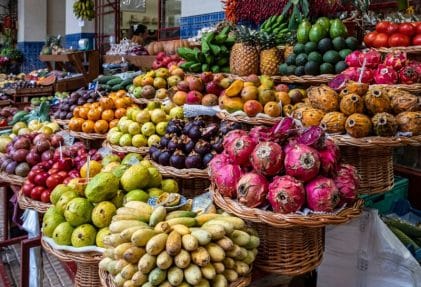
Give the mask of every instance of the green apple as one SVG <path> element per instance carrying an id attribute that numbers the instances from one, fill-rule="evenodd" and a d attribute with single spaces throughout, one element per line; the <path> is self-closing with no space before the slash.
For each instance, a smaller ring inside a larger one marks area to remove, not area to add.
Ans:
<path id="1" fill-rule="evenodd" d="M 139 123 L 135 122 L 131 122 L 128 126 L 128 131 L 131 135 L 135 135 L 140 134 L 141 130 L 141 127 Z"/>
<path id="2" fill-rule="evenodd" d="M 132 90 L 134 91 L 132 92 L 134 97 L 136 98 L 140 98 L 142 94 L 142 87 L 138 86 L 140 87 L 136 87 Z"/>

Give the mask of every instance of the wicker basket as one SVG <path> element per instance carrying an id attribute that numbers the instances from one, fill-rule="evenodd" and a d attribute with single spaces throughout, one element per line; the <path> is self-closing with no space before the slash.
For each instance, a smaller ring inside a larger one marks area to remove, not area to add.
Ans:
<path id="1" fill-rule="evenodd" d="M 416 83 L 418 84 L 410 84 L 412 85 L 404 84 L 397 84 L 393 85 L 393 88 L 397 88 L 403 90 L 416 94 L 420 94 L 421 92 L 421 83 Z M 391 86 L 389 85 L 372 85 L 372 86 L 389 87 Z"/>
<path id="2" fill-rule="evenodd" d="M 419 46 L 398 47 L 394 47 L 388 48 L 385 47 L 379 48 L 377 50 L 382 53 L 390 53 L 398 50 L 399 51 L 405 52 L 408 54 L 421 54 L 421 45 L 417 45 Z"/>
<path id="3" fill-rule="evenodd" d="M 127 153 L 137 153 L 143 155 L 147 155 L 149 152 L 149 147 L 141 147 L 139 148 L 130 146 L 122 147 L 117 145 L 113 145 L 107 141 L 104 141 L 103 146 L 108 148 L 116 152 Z"/>
<path id="4" fill-rule="evenodd" d="M 359 194 L 374 194 L 387 192 L 392 188 L 394 184 L 393 161 L 393 149 L 390 147 L 381 147 L 363 148 L 352 146 L 341 146 L 341 155 L 343 162 L 354 165 L 357 169 L 360 175 L 360 185 Z"/>
<path id="5" fill-rule="evenodd" d="M 74 287 L 98 287 L 102 286 L 101 281 L 99 277 L 98 270 L 98 264 L 103 256 L 99 253 L 95 252 L 81 253 L 77 253 L 69 252 L 58 250 L 53 249 L 48 243 L 41 239 L 42 248 L 49 253 L 54 255 L 60 260 L 64 262 L 75 262 L 77 265 L 77 272 L 75 276 L 74 283 L 75 281 Z"/>
<path id="6" fill-rule="evenodd" d="M 70 120 L 65 120 L 53 118 L 51 116 L 51 120 L 57 122 L 57 124 L 58 124 L 63 127 L 67 128 L 69 124 Z"/>
<path id="7" fill-rule="evenodd" d="M 280 117 L 252 117 L 236 115 L 233 115 L 225 111 L 221 111 L 216 114 L 219 119 L 224 120 L 240 123 L 244 123 L 252 125 L 265 125 L 272 126 L 279 122 L 282 118 Z"/>
<path id="8" fill-rule="evenodd" d="M 292 75 L 288 76 L 275 76 L 271 77 L 276 81 L 279 81 L 283 83 L 291 83 L 312 84 L 320 84 L 327 83 L 334 78 L 335 78 L 336 75 L 332 74 L 322 74 L 324 75 L 312 76 L 308 75 L 302 76 L 296 76 Z"/>
<path id="9" fill-rule="evenodd" d="M 194 168 L 188 169 L 179 169 L 169 166 L 163 166 L 151 160 L 152 163 L 159 171 L 164 177 L 171 177 L 185 179 L 208 179 L 209 177 L 208 173 L 208 169 L 198 169 Z"/>
<path id="10" fill-rule="evenodd" d="M 133 102 L 137 104 L 144 105 L 148 104 L 150 102 L 155 102 L 162 103 L 167 100 L 168 100 L 168 98 L 164 99 L 159 99 L 155 98 L 151 99 L 139 98 L 134 98 L 133 96 Z"/>
<path id="11" fill-rule="evenodd" d="M 397 147 L 409 145 L 410 146 L 421 146 L 421 135 L 417 136 L 409 137 L 381 137 L 375 136 L 359 138 L 355 138 L 348 135 L 329 135 L 329 137 L 333 139 L 335 143 L 341 146 L 352 146 L 369 148 L 390 147 Z"/>
<path id="12" fill-rule="evenodd" d="M 180 187 L 180 193 L 186 197 L 187 198 L 193 198 L 206 192 L 210 185 L 210 181 L 209 179 L 199 178 L 182 179 L 178 178 L 177 181 Z"/>
<path id="13" fill-rule="evenodd" d="M 18 199 L 19 207 L 22 209 L 32 209 L 38 212 L 39 213 L 46 213 L 48 209 L 52 205 L 49 203 L 45 203 L 40 201 L 34 200 L 33 199 L 28 197 L 23 194 L 22 190 L 20 190 L 18 194 Z"/>
<path id="14" fill-rule="evenodd" d="M 93 140 L 91 141 L 98 140 L 102 140 L 106 139 L 106 134 L 88 133 L 81 132 L 77 132 L 69 130 L 69 134 L 74 137 L 77 138 L 87 140 Z"/>
<path id="15" fill-rule="evenodd" d="M 25 181 L 26 178 L 11 174 L 6 173 L 4 172 L 0 172 L 0 182 L 10 183 L 10 184 L 18 186 L 22 186 Z"/>

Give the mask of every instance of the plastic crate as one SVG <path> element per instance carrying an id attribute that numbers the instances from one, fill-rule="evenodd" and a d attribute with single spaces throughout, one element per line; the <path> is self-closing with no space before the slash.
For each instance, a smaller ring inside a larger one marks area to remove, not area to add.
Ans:
<path id="1" fill-rule="evenodd" d="M 379 214 L 387 214 L 391 212 L 396 202 L 397 202 L 401 199 L 407 199 L 408 191 L 409 179 L 398 176 L 395 176 L 394 184 L 393 188 L 389 191 L 382 194 L 367 195 L 363 195 L 359 196 L 365 201 L 365 206 L 368 207 L 378 209 Z"/>

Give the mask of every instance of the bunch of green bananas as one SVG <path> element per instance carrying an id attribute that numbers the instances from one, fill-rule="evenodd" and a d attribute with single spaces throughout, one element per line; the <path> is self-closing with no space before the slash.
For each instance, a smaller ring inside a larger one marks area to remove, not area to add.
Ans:
<path id="1" fill-rule="evenodd" d="M 270 17 L 266 20 L 266 21 L 262 23 L 260 27 L 260 31 L 265 32 L 268 34 L 272 34 L 275 36 L 277 44 L 280 44 L 285 43 L 285 39 L 288 38 L 288 34 L 290 33 L 288 27 L 288 23 L 284 20 L 286 20 L 284 16 L 282 15 L 275 15 Z"/>
<path id="2" fill-rule="evenodd" d="M 95 16 L 94 3 L 92 0 L 79 0 L 73 3 L 73 11 L 76 18 L 83 20 L 89 20 L 89 21 L 93 20 Z"/>

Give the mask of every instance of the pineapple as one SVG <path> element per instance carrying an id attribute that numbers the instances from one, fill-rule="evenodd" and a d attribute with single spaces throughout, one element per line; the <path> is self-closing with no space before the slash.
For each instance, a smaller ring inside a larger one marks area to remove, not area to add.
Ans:
<path id="1" fill-rule="evenodd" d="M 230 69 L 231 73 L 241 76 L 247 76 L 253 74 L 257 74 L 259 67 L 259 56 L 255 41 L 255 32 L 244 26 L 238 26 L 236 29 L 236 42 L 233 46 L 231 51 L 230 60 Z"/>
<path id="2" fill-rule="evenodd" d="M 276 75 L 278 71 L 278 67 L 281 61 L 280 52 L 276 46 L 276 39 L 273 34 L 269 34 L 265 32 L 260 32 L 259 37 L 260 47 L 261 51 L 260 52 L 260 70 L 261 74 L 266 75 Z"/>

